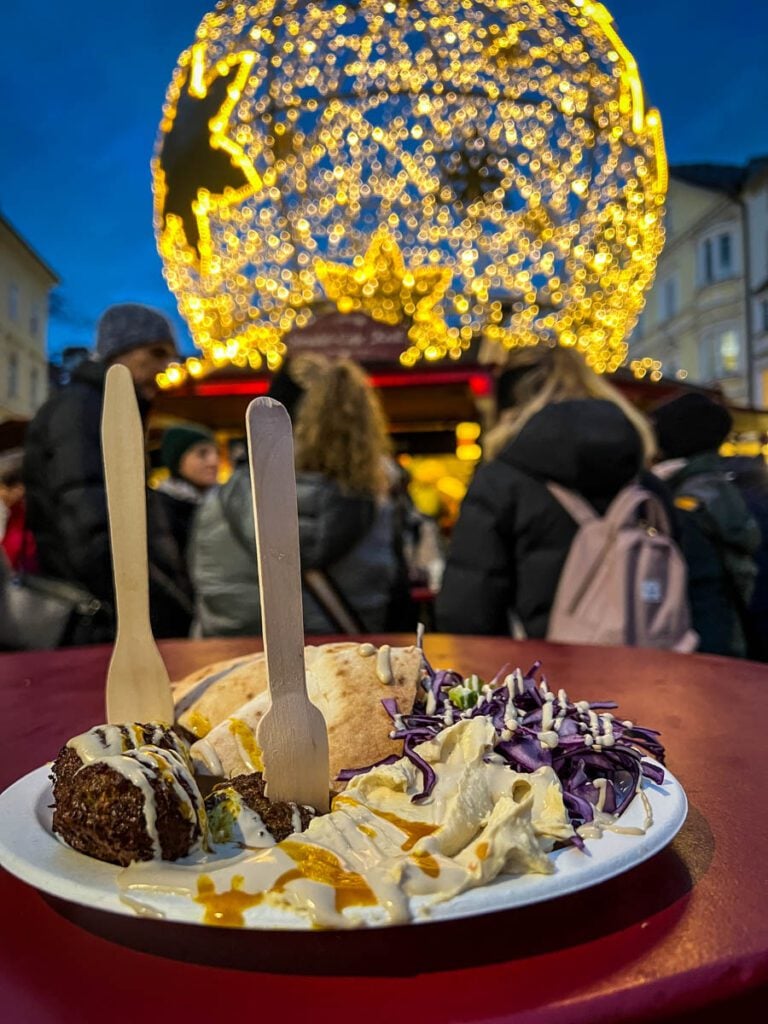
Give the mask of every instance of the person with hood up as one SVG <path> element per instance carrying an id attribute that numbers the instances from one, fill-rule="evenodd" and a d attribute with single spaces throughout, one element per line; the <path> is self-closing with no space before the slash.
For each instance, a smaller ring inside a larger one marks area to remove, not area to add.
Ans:
<path id="1" fill-rule="evenodd" d="M 546 487 L 550 480 L 580 494 L 602 515 L 619 492 L 641 474 L 655 452 L 654 436 L 645 418 L 602 377 L 593 372 L 573 349 L 540 346 L 513 352 L 497 380 L 498 423 L 484 438 L 486 463 L 479 468 L 465 496 L 451 542 L 442 587 L 436 603 L 436 623 L 441 632 L 545 637 L 557 586 L 578 526 Z"/>
<path id="2" fill-rule="evenodd" d="M 216 484 L 219 464 L 219 454 L 213 434 L 206 428 L 196 423 L 174 425 L 167 428 L 162 437 L 160 454 L 162 463 L 169 471 L 169 476 L 158 485 L 157 492 L 164 506 L 170 527 L 182 555 L 186 553 L 194 515 L 208 490 Z"/>
<path id="3" fill-rule="evenodd" d="M 53 393 L 33 419 L 26 436 L 24 468 L 28 524 L 36 539 L 41 574 L 78 585 L 102 604 L 102 614 L 81 635 L 68 637 L 68 643 L 106 642 L 114 637 L 114 598 L 106 497 L 101 444 L 101 420 L 107 369 L 116 362 L 127 366 L 132 375 L 142 418 L 146 419 L 158 389 L 156 378 L 178 354 L 172 323 L 159 311 L 134 302 L 110 306 L 99 319 L 95 355 L 77 366 L 67 387 Z M 192 602 L 185 567 L 156 492 L 148 490 L 147 505 L 151 624 L 157 638 L 187 636 L 191 620 Z"/>
<path id="4" fill-rule="evenodd" d="M 717 452 L 732 430 L 732 417 L 727 409 L 701 393 L 688 393 L 665 403 L 652 412 L 651 419 L 656 431 L 661 461 L 654 467 L 654 473 L 665 482 L 672 494 L 680 533 L 680 544 L 688 566 L 688 587 L 693 627 L 700 637 L 699 652 L 744 657 L 747 649 L 745 632 L 748 624 L 748 611 L 757 573 L 755 555 L 760 545 L 760 530 L 737 487 L 729 480 Z"/>

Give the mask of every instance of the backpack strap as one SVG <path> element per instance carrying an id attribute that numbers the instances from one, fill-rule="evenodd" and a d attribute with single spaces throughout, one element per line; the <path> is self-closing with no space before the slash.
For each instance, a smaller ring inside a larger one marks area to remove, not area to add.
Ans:
<path id="1" fill-rule="evenodd" d="M 630 484 L 619 492 L 607 510 L 605 518 L 615 532 L 626 526 L 632 524 L 636 521 L 638 509 L 644 506 L 645 518 L 650 527 L 667 536 L 671 536 L 671 525 L 666 511 L 661 501 L 656 495 L 637 484 Z"/>
<path id="2" fill-rule="evenodd" d="M 599 518 L 593 507 L 580 494 L 549 480 L 545 485 L 551 494 L 579 527 Z"/>
<path id="3" fill-rule="evenodd" d="M 340 634 L 360 635 L 367 632 L 364 623 L 359 615 L 346 599 L 342 591 L 329 575 L 318 569 L 307 569 L 302 572 L 302 580 L 307 589 L 323 610 L 331 622 L 334 631 Z"/>
<path id="4" fill-rule="evenodd" d="M 664 506 L 658 497 L 638 484 L 630 484 L 619 492 L 608 509 L 604 518 L 616 531 L 633 521 L 640 506 L 646 506 L 646 516 L 649 526 L 666 535 L 671 535 L 671 525 Z M 579 494 L 549 480 L 546 485 L 551 494 L 579 526 L 600 518 L 589 502 Z"/>
<path id="5" fill-rule="evenodd" d="M 318 569 L 302 570 L 302 582 L 329 619 L 335 632 L 342 634 L 365 634 L 367 630 L 360 616 L 348 602 L 336 583 L 324 572 Z M 244 552 L 250 556 L 251 550 L 239 523 L 233 517 L 225 505 L 219 488 L 216 495 L 224 519 L 236 542 Z"/>

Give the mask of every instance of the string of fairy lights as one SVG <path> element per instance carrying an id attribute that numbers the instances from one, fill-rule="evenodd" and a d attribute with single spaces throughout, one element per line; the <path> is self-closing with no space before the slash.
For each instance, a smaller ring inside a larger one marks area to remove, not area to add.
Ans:
<path id="1" fill-rule="evenodd" d="M 504 348 L 545 343 L 575 346 L 598 372 L 614 371 L 626 359 L 626 339 L 640 314 L 664 240 L 663 215 L 667 170 L 660 115 L 646 106 L 637 66 L 603 4 L 585 0 L 313 0 L 222 2 L 200 24 L 193 45 L 180 56 L 167 93 L 152 169 L 156 234 L 166 277 L 201 355 L 167 371 L 165 386 L 224 364 L 277 368 L 290 346 L 290 332 L 327 309 L 365 313 L 381 323 L 402 324 L 408 333 L 401 364 L 457 358 L 481 337 Z"/>

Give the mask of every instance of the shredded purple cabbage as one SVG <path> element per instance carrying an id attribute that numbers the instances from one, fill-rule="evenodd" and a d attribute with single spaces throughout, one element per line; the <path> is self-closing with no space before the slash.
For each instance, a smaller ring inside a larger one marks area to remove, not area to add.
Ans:
<path id="1" fill-rule="evenodd" d="M 533 772 L 543 766 L 551 766 L 561 781 L 565 805 L 574 829 L 593 820 L 598 805 L 608 814 L 621 815 L 638 791 L 642 776 L 659 785 L 664 780 L 663 768 L 645 759 L 647 755 L 664 764 L 664 749 L 658 739 L 659 733 L 616 718 L 608 712 L 618 706 L 612 701 L 571 702 L 563 690 L 552 692 L 543 677 L 536 681 L 541 665 L 537 661 L 524 676 L 518 669 L 511 673 L 506 664 L 489 683 L 448 670 L 434 670 L 424 657 L 423 695 L 409 714 L 399 714 L 395 698 L 381 701 L 393 721 L 392 739 L 403 741 L 403 753 L 421 773 L 424 788 L 412 798 L 417 804 L 428 799 L 437 781 L 433 767 L 414 749 L 463 719 L 484 716 L 491 720 L 498 738 L 490 757 L 504 761 L 517 772 Z M 342 771 L 337 778 L 342 781 L 400 759 L 394 754 L 370 766 Z"/>

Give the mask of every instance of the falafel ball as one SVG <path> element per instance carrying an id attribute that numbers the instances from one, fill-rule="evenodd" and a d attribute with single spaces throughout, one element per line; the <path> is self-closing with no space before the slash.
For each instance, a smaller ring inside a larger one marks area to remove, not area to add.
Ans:
<path id="1" fill-rule="evenodd" d="M 293 833 L 304 831 L 317 812 L 312 808 L 291 802 L 270 801 L 265 795 L 265 783 L 261 772 L 238 775 L 227 782 L 216 785 L 205 802 L 211 837 L 215 843 L 237 843 L 241 845 L 257 847 L 268 846 L 281 841 Z"/>
<path id="2" fill-rule="evenodd" d="M 121 726 L 100 726 L 70 740 L 60 752 L 52 768 L 54 801 L 53 830 L 69 847 L 101 860 L 125 866 L 133 861 L 158 859 L 173 860 L 185 856 L 204 842 L 207 832 L 204 804 L 190 767 L 188 750 L 181 740 L 166 726 L 150 723 Z"/>

